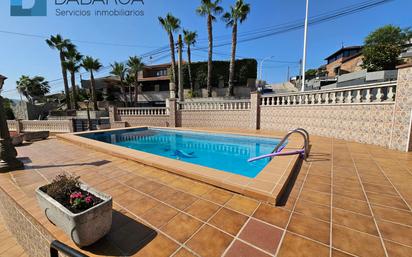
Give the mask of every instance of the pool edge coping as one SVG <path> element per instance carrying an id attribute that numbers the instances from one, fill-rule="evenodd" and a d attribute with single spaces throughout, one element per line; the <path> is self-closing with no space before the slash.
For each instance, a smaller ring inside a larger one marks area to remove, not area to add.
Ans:
<path id="1" fill-rule="evenodd" d="M 272 159 L 266 167 L 254 178 L 250 178 L 240 175 L 181 161 L 115 145 L 79 136 L 79 135 L 100 132 L 106 132 L 144 128 L 168 129 L 173 130 L 234 135 L 259 137 L 266 138 L 280 138 L 272 135 L 262 135 L 245 132 L 241 132 L 219 131 L 207 129 L 175 128 L 167 128 L 151 126 L 134 126 L 136 127 L 120 128 L 94 131 L 90 131 L 56 135 L 56 138 L 72 143 L 90 148 L 94 150 L 153 167 L 185 177 L 215 186 L 247 196 L 274 204 L 278 202 L 280 198 L 283 194 L 299 159 L 299 155 L 283 156 Z M 303 144 L 299 143 L 294 140 L 290 140 L 285 150 L 292 149 L 301 148 Z M 276 181 L 264 180 L 258 177 L 278 175 L 276 173 L 282 174 Z M 279 166 L 284 168 L 279 170 Z"/>

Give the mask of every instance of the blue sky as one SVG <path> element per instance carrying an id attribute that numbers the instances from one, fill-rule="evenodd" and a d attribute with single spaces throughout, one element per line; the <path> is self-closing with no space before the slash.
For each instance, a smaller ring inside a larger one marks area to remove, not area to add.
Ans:
<path id="1" fill-rule="evenodd" d="M 134 8 L 144 10 L 144 17 L 56 17 L 55 0 L 48 0 L 48 17 L 10 17 L 10 1 L 0 1 L 0 31 L 6 31 L 47 36 L 58 33 L 74 41 L 82 54 L 99 58 L 105 66 L 115 61 L 123 61 L 132 55 L 140 55 L 168 44 L 167 36 L 158 23 L 157 18 L 171 12 L 182 20 L 182 27 L 197 31 L 199 35 L 198 47 L 207 46 L 206 20 L 194 12 L 200 1 L 194 0 L 145 0 L 145 5 L 134 4 Z M 341 47 L 342 43 L 346 46 L 362 44 L 364 38 L 369 32 L 382 25 L 392 24 L 404 27 L 412 26 L 410 11 L 412 7 L 412 0 L 395 0 L 386 4 L 361 12 L 309 27 L 307 67 L 314 68 L 324 64 L 324 58 Z M 60 66 L 57 53 L 49 48 L 42 38 L 8 34 L 0 32 L 0 73 L 10 78 L 5 83 L 4 96 L 12 98 L 20 98 L 15 90 L 15 82 L 22 75 L 40 75 L 51 81 L 61 78 Z M 303 28 L 289 32 L 249 42 L 238 44 L 238 56 L 260 59 L 269 56 L 274 56 L 273 60 L 265 64 L 263 78 L 270 82 L 280 82 L 286 79 L 288 65 L 292 75 L 297 74 L 299 69 L 298 62 L 302 55 Z M 247 21 L 239 27 L 239 33 L 245 33 L 258 29 L 304 19 L 305 0 L 245 0 L 251 4 L 252 11 Z M 364 1 L 365 0 L 311 0 L 310 16 L 318 15 Z M 219 20 L 214 26 L 215 44 L 229 40 L 231 31 Z M 100 5 L 90 7 L 68 6 L 60 9 L 90 10 L 103 9 L 130 9 L 130 6 L 120 7 L 111 4 L 104 7 Z M 229 59 L 230 46 L 215 48 L 216 54 L 213 59 Z M 207 51 L 194 51 L 193 60 L 207 60 Z M 58 92 L 63 89 L 62 81 L 51 82 L 51 92 Z M 129 46 L 119 46 L 83 43 L 75 40 L 120 44 Z M 152 57 L 158 64 L 169 61 L 169 57 L 158 60 L 163 54 Z M 235 0 L 223 0 L 223 6 L 226 10 Z M 103 76 L 109 74 L 107 69 L 97 74 Z M 34 0 L 27 0 L 29 5 Z M 149 58 L 144 61 L 150 64 Z"/>

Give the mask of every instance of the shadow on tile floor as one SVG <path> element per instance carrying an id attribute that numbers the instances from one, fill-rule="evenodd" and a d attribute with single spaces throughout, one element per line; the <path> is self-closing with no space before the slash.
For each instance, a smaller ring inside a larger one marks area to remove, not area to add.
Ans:
<path id="1" fill-rule="evenodd" d="M 83 249 L 94 254 L 106 256 L 131 256 L 135 254 L 156 238 L 157 232 L 149 227 L 127 216 L 120 212 L 113 210 L 113 217 L 112 228 L 108 235 L 107 235 L 96 243 Z"/>
<path id="2" fill-rule="evenodd" d="M 285 206 L 289 197 L 290 194 L 294 186 L 298 176 L 301 171 L 302 165 L 304 161 L 303 158 L 299 158 L 294 167 L 293 166 L 293 171 L 287 184 L 285 187 L 284 191 L 279 199 L 276 204 L 278 206 Z"/>
<path id="3" fill-rule="evenodd" d="M 30 166 L 26 165 L 26 169 L 33 169 L 52 168 L 66 167 L 83 166 L 95 166 L 97 167 L 105 165 L 111 162 L 106 160 L 100 160 L 102 161 L 98 161 L 86 163 L 80 163 L 66 164 L 58 165 L 60 164 L 52 165 L 36 165 Z M 24 161 L 22 162 L 27 163 L 29 162 L 24 162 Z"/>

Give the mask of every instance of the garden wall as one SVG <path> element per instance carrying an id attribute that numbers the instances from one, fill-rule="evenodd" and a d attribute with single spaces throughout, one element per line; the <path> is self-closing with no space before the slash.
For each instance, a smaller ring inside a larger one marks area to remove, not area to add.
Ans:
<path id="1" fill-rule="evenodd" d="M 182 127 L 220 128 L 233 128 L 250 129 L 250 110 L 203 110 L 197 111 L 194 110 L 190 111 L 177 111 L 177 126 Z"/>
<path id="2" fill-rule="evenodd" d="M 261 107 L 261 119 L 260 128 L 264 130 L 287 131 L 299 127 L 305 128 L 311 134 L 347 140 L 352 141 L 389 147 L 391 141 L 394 103 L 389 104 L 369 105 L 348 105 L 342 106 L 338 105 L 330 106 L 302 106 L 290 107 L 286 106 L 274 108 L 272 107 Z"/>

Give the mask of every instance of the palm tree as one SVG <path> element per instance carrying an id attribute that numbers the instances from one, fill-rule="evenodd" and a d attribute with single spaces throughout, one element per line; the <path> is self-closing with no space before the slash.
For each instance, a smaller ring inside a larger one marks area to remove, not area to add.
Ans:
<path id="1" fill-rule="evenodd" d="M 189 81 L 192 94 L 193 96 L 194 89 L 194 85 L 191 70 L 191 45 L 194 45 L 196 42 L 197 36 L 197 32 L 193 31 L 183 30 L 184 37 L 184 41 L 187 46 L 188 65 L 188 67 Z"/>
<path id="2" fill-rule="evenodd" d="M 102 67 L 102 65 L 99 60 L 89 56 L 87 56 L 83 59 L 82 66 L 86 71 L 90 72 L 90 77 L 91 93 L 94 109 L 94 110 L 98 110 L 97 102 L 97 98 L 95 85 L 95 81 L 93 72 L 96 71 L 96 72 L 100 70 Z"/>
<path id="3" fill-rule="evenodd" d="M 75 73 L 79 71 L 81 67 L 81 63 L 83 56 L 79 53 L 74 45 L 72 45 L 64 52 L 65 60 L 63 63 L 64 68 L 70 72 L 71 79 L 72 93 L 72 101 L 73 101 L 72 105 L 77 111 L 78 107 L 78 94 L 76 86 L 75 75 Z"/>
<path id="4" fill-rule="evenodd" d="M 46 42 L 51 49 L 55 49 L 59 51 L 60 61 L 63 79 L 65 92 L 67 108 L 70 109 L 72 108 L 70 98 L 70 92 L 68 84 L 67 74 L 67 70 L 64 68 L 63 64 L 65 60 L 64 53 L 68 46 L 72 45 L 71 41 L 69 39 L 65 39 L 60 35 L 58 34 L 54 36 L 52 34 L 48 40 L 47 38 Z"/>
<path id="5" fill-rule="evenodd" d="M 29 102 L 30 100 L 29 90 L 31 82 L 31 81 L 29 76 L 23 75 L 22 75 L 16 83 L 16 88 L 20 95 L 20 99 L 22 102 L 22 94 Z"/>
<path id="6" fill-rule="evenodd" d="M 49 93 L 50 89 L 50 87 L 48 81 L 45 81 L 45 78 L 40 76 L 36 76 L 32 78 L 24 75 L 20 77 L 20 79 L 16 82 L 17 86 L 17 89 L 20 94 L 24 95 L 27 100 L 31 103 L 34 104 L 35 100 L 37 100 L 45 96 L 45 94 Z"/>
<path id="7" fill-rule="evenodd" d="M 232 27 L 232 47 L 230 64 L 229 79 L 229 85 L 228 89 L 227 96 L 233 96 L 234 87 L 235 65 L 236 52 L 237 44 L 237 40 L 238 22 L 243 23 L 246 19 L 250 11 L 250 4 L 246 4 L 243 0 L 237 0 L 234 6 L 230 6 L 230 12 L 226 12 L 223 16 L 223 19 L 228 27 Z"/>
<path id="8" fill-rule="evenodd" d="M 144 62 L 143 64 L 142 59 L 136 56 L 132 56 L 134 57 L 129 57 L 127 64 L 130 74 L 133 76 L 134 80 L 134 96 L 133 105 L 136 106 L 137 106 L 138 96 L 138 89 L 139 85 L 138 74 L 143 68 L 144 66 Z"/>
<path id="9" fill-rule="evenodd" d="M 125 107 L 127 104 L 127 97 L 124 83 L 127 70 L 127 69 L 123 63 L 114 62 L 114 64 L 111 64 L 112 71 L 109 73 L 115 76 L 119 77 L 120 81 L 120 90 L 123 95 Z"/>
<path id="10" fill-rule="evenodd" d="M 175 47 L 173 33 L 176 33 L 180 28 L 180 20 L 172 15 L 171 13 L 168 13 L 165 18 L 161 17 L 158 17 L 158 19 L 163 28 L 167 33 L 169 38 L 169 42 L 171 55 L 171 61 L 172 69 L 171 67 L 172 73 L 172 82 L 176 83 L 177 79 L 176 65 L 175 54 Z M 176 93 L 176 86 L 175 88 L 175 95 Z"/>
<path id="11" fill-rule="evenodd" d="M 215 15 L 221 14 L 223 12 L 223 8 L 219 5 L 221 1 L 222 0 L 201 0 L 201 6 L 198 7 L 196 11 L 199 15 L 208 17 L 207 18 L 207 22 L 208 38 L 209 43 L 208 58 L 208 66 L 207 85 L 208 97 L 211 97 L 212 82 L 213 62 L 212 64 L 213 58 L 213 33 L 212 24 L 216 19 Z"/>
<path id="12" fill-rule="evenodd" d="M 125 80 L 126 83 L 124 83 L 128 86 L 129 90 L 129 102 L 130 102 L 129 106 L 133 105 L 132 104 L 132 89 L 131 91 L 132 85 L 133 85 L 135 81 L 133 73 L 132 75 L 130 71 L 128 68 Z"/>

